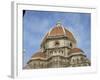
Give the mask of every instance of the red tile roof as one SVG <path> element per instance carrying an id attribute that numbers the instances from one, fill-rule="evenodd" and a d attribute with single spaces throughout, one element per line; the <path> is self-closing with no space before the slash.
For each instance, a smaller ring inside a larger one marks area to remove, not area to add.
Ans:
<path id="1" fill-rule="evenodd" d="M 37 53 L 33 54 L 32 58 L 41 57 L 41 58 L 45 58 L 46 57 L 45 53 L 41 52 L 35 52 Z"/>
<path id="2" fill-rule="evenodd" d="M 70 40 L 76 43 L 76 41 L 72 33 L 65 28 L 61 25 L 62 26 L 55 26 L 52 30 L 47 33 L 42 42 L 43 44 L 48 37 L 51 37 L 54 36 L 52 37 L 57 36 L 65 36 Z"/>
<path id="3" fill-rule="evenodd" d="M 48 36 L 55 36 L 64 35 L 64 32 L 62 27 L 54 27 L 50 32 Z"/>
<path id="4" fill-rule="evenodd" d="M 74 48 L 70 50 L 69 54 L 79 52 L 84 52 L 80 49 L 78 48 Z"/>

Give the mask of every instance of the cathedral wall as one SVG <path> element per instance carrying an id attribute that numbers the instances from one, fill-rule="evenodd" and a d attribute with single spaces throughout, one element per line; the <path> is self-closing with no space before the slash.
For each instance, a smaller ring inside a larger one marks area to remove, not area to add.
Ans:
<path id="1" fill-rule="evenodd" d="M 59 40 L 60 44 L 60 47 L 63 47 L 64 45 L 64 40 Z"/>
<path id="2" fill-rule="evenodd" d="M 62 47 L 66 47 L 66 46 L 70 48 L 75 48 L 76 47 L 76 43 L 73 42 L 69 40 L 63 39 L 57 39 L 59 40 L 55 39 L 57 40 L 48 40 L 45 45 L 45 48 L 49 48 Z M 56 46 L 56 42 L 59 42 L 59 45 Z"/>
<path id="3" fill-rule="evenodd" d="M 48 41 L 46 45 L 48 49 L 49 48 L 54 48 L 58 46 L 55 45 L 56 41 L 60 42 L 59 43 L 58 47 L 63 47 L 64 45 L 64 40 L 49 40 L 51 41 Z"/>
<path id="4" fill-rule="evenodd" d="M 68 52 L 67 48 L 63 48 L 59 49 L 50 49 L 46 51 L 46 56 L 49 57 L 58 55 L 65 56 L 69 53 Z"/>
<path id="5" fill-rule="evenodd" d="M 70 48 L 70 41 L 68 40 L 63 40 L 65 41 L 65 45 L 63 46 L 69 46 Z"/>
<path id="6" fill-rule="evenodd" d="M 73 66 L 89 66 L 89 62 L 86 62 L 89 60 L 86 60 L 86 57 L 82 55 L 78 55 L 76 56 L 72 56 L 70 59 L 70 65 Z"/>
<path id="7" fill-rule="evenodd" d="M 46 68 L 47 66 L 47 65 L 46 61 L 42 60 L 34 60 L 32 61 L 28 64 L 32 70 L 34 67 L 34 69 L 41 68 Z"/>
<path id="8" fill-rule="evenodd" d="M 65 46 L 67 46 L 69 48 L 75 48 L 76 47 L 76 43 L 73 42 L 69 40 L 65 40 Z"/>
<path id="9" fill-rule="evenodd" d="M 68 54 L 70 50 L 71 49 L 65 48 L 65 54 L 64 54 L 67 58 L 68 56 Z"/>

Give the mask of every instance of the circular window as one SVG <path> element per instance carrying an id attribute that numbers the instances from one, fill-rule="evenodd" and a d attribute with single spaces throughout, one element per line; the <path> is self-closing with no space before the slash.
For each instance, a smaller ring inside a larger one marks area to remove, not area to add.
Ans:
<path id="1" fill-rule="evenodd" d="M 59 44 L 59 41 L 55 41 L 55 46 L 59 46 L 60 42 Z"/>

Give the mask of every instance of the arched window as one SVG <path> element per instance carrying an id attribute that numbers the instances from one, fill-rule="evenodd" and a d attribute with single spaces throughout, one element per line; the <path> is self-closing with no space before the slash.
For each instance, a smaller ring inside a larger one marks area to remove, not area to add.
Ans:
<path id="1" fill-rule="evenodd" d="M 78 59 L 80 58 L 77 58 L 77 62 L 78 64 L 80 60 Z"/>
<path id="2" fill-rule="evenodd" d="M 34 66 L 35 69 L 36 67 L 36 63 L 35 62 L 33 66 Z"/>
<path id="3" fill-rule="evenodd" d="M 59 52 L 60 54 L 60 49 Z"/>
<path id="4" fill-rule="evenodd" d="M 75 61 L 73 58 L 72 60 L 73 64 Z"/>
<path id="5" fill-rule="evenodd" d="M 70 46 L 72 49 L 72 43 L 70 41 Z"/>
<path id="6" fill-rule="evenodd" d="M 83 61 L 83 57 L 82 58 L 81 56 L 80 61 Z"/>
<path id="7" fill-rule="evenodd" d="M 57 52 L 56 50 L 55 53 Z"/>
<path id="8" fill-rule="evenodd" d="M 42 62 L 41 67 L 42 69 L 44 67 Z"/>
<path id="9" fill-rule="evenodd" d="M 49 55 L 52 55 L 53 53 L 53 51 L 50 51 Z"/>
<path id="10" fill-rule="evenodd" d="M 62 53 L 63 55 L 63 51 L 61 51 Z"/>

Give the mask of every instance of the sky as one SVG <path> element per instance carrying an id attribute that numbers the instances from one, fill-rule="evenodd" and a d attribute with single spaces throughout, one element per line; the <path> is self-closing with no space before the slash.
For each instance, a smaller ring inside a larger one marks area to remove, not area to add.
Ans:
<path id="1" fill-rule="evenodd" d="M 41 44 L 43 38 L 48 31 L 55 26 L 58 21 L 60 21 L 63 26 L 68 30 L 71 31 L 75 38 L 77 42 L 77 47 L 83 50 L 88 58 L 91 59 L 91 14 L 89 13 L 84 13 L 68 12 L 62 12 L 46 11 L 39 11 L 29 10 L 25 10 L 25 12 L 23 18 L 23 49 L 24 53 L 23 58 L 23 65 L 26 65 L 27 61 L 29 61 L 29 60 L 33 54 L 37 52 L 40 48 L 40 44 Z"/>

